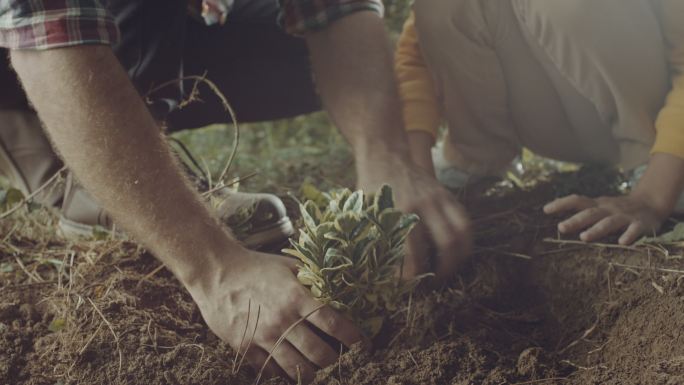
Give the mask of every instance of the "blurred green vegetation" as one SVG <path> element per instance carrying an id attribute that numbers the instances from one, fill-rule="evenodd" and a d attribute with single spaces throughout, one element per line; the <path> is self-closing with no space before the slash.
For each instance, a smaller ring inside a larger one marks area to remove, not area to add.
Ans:
<path id="1" fill-rule="evenodd" d="M 254 173 L 258 173 L 241 184 L 240 189 L 250 191 L 265 191 L 281 193 L 297 190 L 306 181 L 323 188 L 329 188 L 353 185 L 355 177 L 352 156 L 347 142 L 331 124 L 325 113 L 320 112 L 291 119 L 254 124 L 240 125 L 240 140 L 237 156 L 231 168 L 230 177 L 244 177 Z M 234 135 L 233 126 L 217 125 L 181 132 L 173 135 L 185 143 L 204 168 L 209 170 L 214 178 L 218 176 L 228 160 L 233 147 Z"/>

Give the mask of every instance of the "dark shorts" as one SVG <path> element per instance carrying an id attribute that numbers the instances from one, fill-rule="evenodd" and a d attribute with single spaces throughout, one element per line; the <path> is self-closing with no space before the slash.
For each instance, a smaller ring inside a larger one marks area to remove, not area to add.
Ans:
<path id="1" fill-rule="evenodd" d="M 313 84 L 307 48 L 304 39 L 287 35 L 277 24 L 278 5 L 276 0 L 237 0 L 224 26 L 209 26 L 188 16 L 186 0 L 109 0 L 109 6 L 121 31 L 122 40 L 113 50 L 143 97 L 157 85 L 183 76 L 204 74 L 220 88 L 234 109 L 240 122 L 265 121 L 295 116 L 320 109 L 320 103 Z M 176 107 L 192 88 L 192 81 L 186 81 L 183 87 L 172 86 L 154 94 L 150 109 L 155 116 L 166 120 L 171 131 L 223 122 L 228 119 L 222 106 L 206 87 L 200 87 L 202 102 L 192 104 L 180 111 Z M 13 72 L 4 61 L 0 66 L 0 108 L 16 108 L 27 107 L 26 100 Z M 6 52 L 1 52 L 3 58 L 7 56 Z"/>

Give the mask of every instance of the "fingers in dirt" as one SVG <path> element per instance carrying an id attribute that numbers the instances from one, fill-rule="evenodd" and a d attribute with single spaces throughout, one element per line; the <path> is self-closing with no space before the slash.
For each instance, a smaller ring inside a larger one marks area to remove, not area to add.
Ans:
<path id="1" fill-rule="evenodd" d="M 576 211 L 585 210 L 590 208 L 596 206 L 596 202 L 592 199 L 584 196 L 576 195 L 571 195 L 561 198 L 559 198 L 545 205 L 543 209 L 546 214 L 555 214 L 568 211 Z"/>
<path id="2" fill-rule="evenodd" d="M 300 315 L 303 317 L 309 315 L 306 319 L 308 322 L 323 332 L 339 341 L 347 347 L 363 340 L 363 335 L 357 326 L 350 320 L 327 305 L 322 307 L 320 303 L 312 298 L 308 298 L 300 307 Z"/>
<path id="3" fill-rule="evenodd" d="M 275 348 L 272 353 L 272 358 L 277 364 L 277 366 L 285 372 L 289 378 L 296 381 L 301 379 L 303 383 L 309 383 L 314 377 L 316 369 L 289 341 L 283 340 L 281 344 Z M 273 341 L 273 345 L 275 345 L 275 341 Z"/>
<path id="4" fill-rule="evenodd" d="M 269 360 L 265 367 L 264 364 L 268 357 L 268 353 L 264 350 L 256 346 L 251 346 L 245 355 L 245 358 L 250 365 L 254 370 L 258 372 L 263 367 L 264 367 L 262 377 L 266 379 L 278 376 L 282 376 L 286 375 L 273 359 Z"/>
<path id="5" fill-rule="evenodd" d="M 591 207 L 593 208 L 585 209 L 568 219 L 559 223 L 558 230 L 562 233 L 576 233 L 590 227 L 610 215 L 607 211 L 597 207 Z"/>
<path id="6" fill-rule="evenodd" d="M 432 256 L 436 254 L 436 249 L 429 235 L 427 227 L 420 222 L 411 232 L 407 240 L 407 253 L 402 267 L 401 276 L 404 279 L 410 279 L 418 275 L 431 272 L 431 262 Z"/>
<path id="7" fill-rule="evenodd" d="M 435 267 L 435 273 L 438 279 L 443 280 L 450 278 L 455 272 L 458 266 L 463 262 L 464 256 L 468 254 L 470 247 L 470 242 L 469 227 L 467 218 L 462 211 L 447 205 L 441 211 L 433 206 L 424 210 L 425 221 L 437 246 L 437 253 Z"/>
<path id="8" fill-rule="evenodd" d="M 580 240 L 587 242 L 591 242 L 615 233 L 628 227 L 630 223 L 629 218 L 613 215 L 602 219 L 585 231 L 580 234 Z"/>
<path id="9" fill-rule="evenodd" d="M 632 222 L 629 226 L 619 239 L 619 244 L 624 245 L 630 245 L 636 241 L 640 237 L 646 233 L 647 229 L 639 222 Z"/>
<path id="10" fill-rule="evenodd" d="M 336 362 L 339 354 L 331 348 L 325 341 L 309 328 L 308 323 L 302 323 L 294 328 L 286 338 L 295 348 L 311 362 L 320 368 L 324 368 Z"/>

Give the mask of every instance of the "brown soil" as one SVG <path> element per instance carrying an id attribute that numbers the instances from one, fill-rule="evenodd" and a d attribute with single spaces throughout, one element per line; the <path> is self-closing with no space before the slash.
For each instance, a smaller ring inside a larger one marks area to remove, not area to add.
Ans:
<path id="1" fill-rule="evenodd" d="M 684 250 L 680 245 L 623 247 L 544 242 L 545 237 L 556 238 L 555 221 L 540 214 L 540 206 L 559 192 L 551 187 L 569 185 L 568 176 L 528 191 L 492 189 L 488 196 L 472 190 L 467 198 L 474 213 L 478 247 L 473 258 L 452 286 L 429 294 L 415 294 L 406 307 L 392 317 L 373 349 L 355 347 L 341 357 L 338 364 L 320 371 L 315 384 L 449 384 L 684 384 L 684 273 L 668 273 L 659 269 L 684 270 L 684 261 L 678 257 Z M 52 237 L 35 236 L 40 220 L 28 219 L 0 225 L 0 259 L 0 384 L 253 384 L 254 372 L 245 365 L 237 369 L 233 352 L 208 331 L 188 294 L 165 269 L 150 275 L 160 264 L 132 244 L 110 240 L 66 245 Z M 263 384 L 286 384 L 283 379 L 269 379 Z M 587 186 L 575 186 L 584 192 Z"/>

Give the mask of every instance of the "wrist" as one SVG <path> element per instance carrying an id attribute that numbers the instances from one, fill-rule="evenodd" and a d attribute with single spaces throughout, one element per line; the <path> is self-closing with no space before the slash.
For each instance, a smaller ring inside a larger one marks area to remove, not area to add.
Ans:
<path id="1" fill-rule="evenodd" d="M 641 200 L 658 213 L 661 218 L 665 219 L 672 213 L 684 187 L 684 160 L 668 154 L 657 153 L 652 155 L 647 167 L 637 184 L 629 195 Z"/>
<path id="2" fill-rule="evenodd" d="M 192 293 L 198 291 L 206 291 L 220 277 L 226 274 L 228 266 L 235 267 L 237 261 L 241 259 L 245 249 L 225 231 L 221 231 L 214 235 L 198 238 L 170 253 L 168 260 L 169 267 L 185 287 Z"/>
<path id="3" fill-rule="evenodd" d="M 630 192 L 629 196 L 642 202 L 652 210 L 655 212 L 659 219 L 664 220 L 669 217 L 673 210 L 677 200 L 666 195 L 640 184 Z"/>

